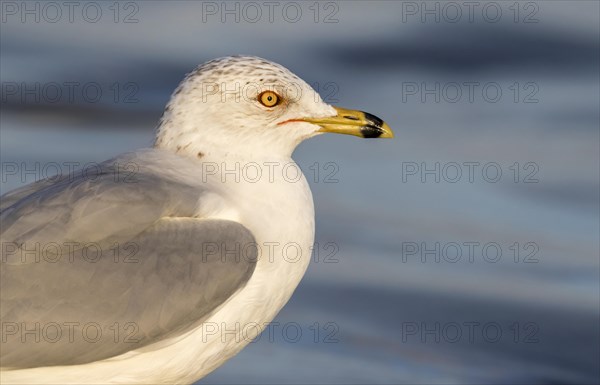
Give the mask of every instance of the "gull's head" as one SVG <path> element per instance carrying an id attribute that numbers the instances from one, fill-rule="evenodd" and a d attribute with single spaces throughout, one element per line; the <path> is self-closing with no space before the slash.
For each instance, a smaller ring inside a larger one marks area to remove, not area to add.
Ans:
<path id="1" fill-rule="evenodd" d="M 304 81 L 282 66 L 261 58 L 248 56 L 234 56 L 216 59 L 203 64 L 186 76 L 173 94 L 161 120 L 156 139 L 156 147 L 170 149 L 179 153 L 201 157 L 207 154 L 250 156 L 269 154 L 277 156 L 289 156 L 300 142 L 315 135 L 328 132 L 354 135 L 365 138 L 390 138 L 394 136 L 388 125 L 375 116 L 364 112 L 334 107 L 324 102 L 316 91 Z"/>

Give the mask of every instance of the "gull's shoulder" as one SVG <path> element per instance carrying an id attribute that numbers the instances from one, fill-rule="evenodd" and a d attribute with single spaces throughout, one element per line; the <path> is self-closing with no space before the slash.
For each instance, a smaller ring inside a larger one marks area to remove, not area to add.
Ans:
<path id="1" fill-rule="evenodd" d="M 122 154 L 114 158 L 68 175 L 63 175 L 53 180 L 42 181 L 11 192 L 2 197 L 2 208 L 0 217 L 3 239 L 15 240 L 30 237 L 41 240 L 86 238 L 84 233 L 96 239 L 120 232 L 125 236 L 134 235 L 161 217 L 193 217 L 206 184 L 201 183 L 201 179 L 191 175 L 198 166 L 198 162 L 163 150 L 145 149 Z"/>
<path id="2" fill-rule="evenodd" d="M 147 148 L 124 153 L 100 163 L 89 163 L 84 168 L 68 173 L 52 176 L 18 188 L 8 192 L 0 197 L 0 213 L 19 201 L 31 196 L 40 199 L 47 198 L 70 190 L 87 191 L 101 190 L 116 183 L 121 183 L 122 190 L 134 190 L 147 187 L 150 183 L 156 186 L 162 184 L 156 182 L 175 183 L 194 188 L 201 188 L 200 179 L 195 176 L 202 171 L 198 160 L 181 156 L 166 150 L 151 148 Z"/>
<path id="3" fill-rule="evenodd" d="M 127 169 L 134 173 L 143 173 L 147 175 L 156 175 L 175 180 L 188 181 L 191 183 L 196 183 L 198 179 L 194 177 L 202 170 L 200 160 L 180 155 L 168 150 L 153 148 L 147 148 L 121 154 L 100 164 L 101 171 L 113 172 L 122 169 Z"/>

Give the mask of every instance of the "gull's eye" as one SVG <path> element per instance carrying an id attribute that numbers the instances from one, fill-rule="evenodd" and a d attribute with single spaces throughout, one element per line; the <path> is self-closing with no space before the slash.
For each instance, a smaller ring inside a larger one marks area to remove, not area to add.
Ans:
<path id="1" fill-rule="evenodd" d="M 280 103 L 280 98 L 275 92 L 271 91 L 266 91 L 261 93 L 258 97 L 259 102 L 265 106 L 268 107 L 272 107 Z"/>

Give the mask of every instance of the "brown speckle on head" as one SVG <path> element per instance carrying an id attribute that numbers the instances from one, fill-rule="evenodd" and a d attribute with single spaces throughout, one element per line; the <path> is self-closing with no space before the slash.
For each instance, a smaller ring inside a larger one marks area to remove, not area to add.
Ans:
<path id="1" fill-rule="evenodd" d="M 212 156 L 219 152 L 229 153 L 230 149 L 227 138 L 235 138 L 241 143 L 235 153 L 247 151 L 251 154 L 256 146 L 263 143 L 273 146 L 274 150 L 287 152 L 308 134 L 312 135 L 312 127 L 305 125 L 299 128 L 300 133 L 282 129 L 275 123 L 287 117 L 295 118 L 300 114 L 319 116 L 335 113 L 334 109 L 318 100 L 300 97 L 313 90 L 308 84 L 280 65 L 260 58 L 248 56 L 236 56 L 215 59 L 200 65 L 190 72 L 176 89 L 161 121 L 157 135 L 161 139 L 158 143 L 163 148 L 198 159 Z M 277 92 L 281 98 L 282 103 L 278 108 L 264 109 L 257 97 L 266 90 Z M 198 152 L 199 148 L 210 149 L 209 153 Z M 202 147 L 195 146 L 200 143 Z M 217 150 L 212 149 L 213 144 Z"/>

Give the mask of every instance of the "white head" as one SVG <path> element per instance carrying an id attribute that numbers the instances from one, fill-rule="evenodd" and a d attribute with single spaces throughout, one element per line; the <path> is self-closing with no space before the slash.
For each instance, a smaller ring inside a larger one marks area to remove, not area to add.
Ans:
<path id="1" fill-rule="evenodd" d="M 391 129 L 377 117 L 366 113 L 335 108 L 327 104 L 308 84 L 285 68 L 261 58 L 248 56 L 233 56 L 216 59 L 203 64 L 187 75 L 172 95 L 159 125 L 155 146 L 195 157 L 211 154 L 251 157 L 267 153 L 272 155 L 289 157 L 297 145 L 303 140 L 324 132 L 344 133 L 365 137 L 392 137 Z"/>

